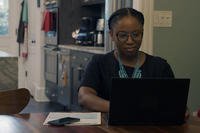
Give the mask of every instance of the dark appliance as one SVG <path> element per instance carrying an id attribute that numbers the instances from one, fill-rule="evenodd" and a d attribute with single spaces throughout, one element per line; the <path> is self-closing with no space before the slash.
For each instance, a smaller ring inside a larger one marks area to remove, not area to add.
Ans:
<path id="1" fill-rule="evenodd" d="M 58 3 L 56 2 L 50 3 L 52 2 L 47 2 L 49 3 L 45 5 L 46 8 L 44 12 L 44 18 L 42 30 L 43 29 L 45 33 L 45 44 L 56 45 L 58 45 L 59 42 L 58 37 L 59 39 L 58 34 L 58 14 L 59 16 L 58 11 L 59 13 Z"/>
<path id="2" fill-rule="evenodd" d="M 46 81 L 45 88 L 45 93 L 47 97 L 48 97 L 50 101 L 55 102 L 57 101 L 58 97 L 58 74 L 57 76 L 58 70 L 58 48 L 55 46 L 45 45 L 44 48 L 45 67 L 44 69 L 45 73 L 45 83 Z"/>
<path id="3" fill-rule="evenodd" d="M 80 25 L 80 30 L 76 39 L 76 43 L 84 46 L 90 46 L 94 45 L 95 40 L 96 36 L 96 27 L 97 19 L 94 17 L 82 17 Z"/>

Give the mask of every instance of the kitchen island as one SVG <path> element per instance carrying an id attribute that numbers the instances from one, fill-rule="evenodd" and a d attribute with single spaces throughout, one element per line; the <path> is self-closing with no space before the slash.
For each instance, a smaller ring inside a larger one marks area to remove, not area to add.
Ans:
<path id="1" fill-rule="evenodd" d="M 64 45 L 59 44 L 58 48 L 46 45 L 44 49 L 45 57 L 45 82 L 46 80 L 45 91 L 46 95 L 50 100 L 51 101 L 57 102 L 65 106 L 67 110 L 76 111 L 80 111 L 81 109 L 78 103 L 78 93 L 77 89 L 82 79 L 87 65 L 95 54 L 105 54 L 104 48 L 102 47 L 82 46 L 74 44 L 68 44 Z"/>
<path id="2" fill-rule="evenodd" d="M 0 51 L 0 91 L 3 90 L 13 89 L 17 89 L 18 87 L 18 57 L 12 55 L 2 51 Z"/>

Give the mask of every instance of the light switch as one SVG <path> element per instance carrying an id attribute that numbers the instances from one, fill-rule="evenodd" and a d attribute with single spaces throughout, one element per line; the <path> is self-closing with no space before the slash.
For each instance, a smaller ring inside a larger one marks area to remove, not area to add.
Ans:
<path id="1" fill-rule="evenodd" d="M 172 27 L 172 11 L 154 11 L 154 27 Z"/>

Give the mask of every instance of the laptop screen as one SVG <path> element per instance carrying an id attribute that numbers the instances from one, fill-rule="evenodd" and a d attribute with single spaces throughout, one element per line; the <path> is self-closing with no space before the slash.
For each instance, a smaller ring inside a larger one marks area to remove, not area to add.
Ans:
<path id="1" fill-rule="evenodd" d="M 157 79 L 150 78 L 146 79 L 144 78 L 140 79 L 126 78 L 112 78 L 112 85 L 110 101 L 110 107 L 109 114 L 108 123 L 112 125 L 127 125 L 132 124 L 130 125 L 136 124 L 136 125 L 140 124 L 144 125 L 157 124 L 170 124 L 168 125 L 183 124 L 184 122 L 185 112 L 186 110 L 190 79 L 170 79 L 164 78 L 160 79 L 156 78 Z"/>

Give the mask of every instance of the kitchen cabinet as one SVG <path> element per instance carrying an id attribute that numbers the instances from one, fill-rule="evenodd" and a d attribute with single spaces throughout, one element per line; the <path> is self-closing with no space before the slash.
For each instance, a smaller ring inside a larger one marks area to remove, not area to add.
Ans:
<path id="1" fill-rule="evenodd" d="M 58 53 L 58 90 L 57 88 L 58 92 L 58 97 L 57 102 L 63 105 L 68 109 L 70 108 L 70 101 L 71 103 L 70 94 L 71 93 L 70 86 L 71 79 L 70 76 L 70 50 L 68 49 L 60 49 L 60 51 Z"/>
<path id="2" fill-rule="evenodd" d="M 81 0 L 81 5 L 84 6 L 94 5 L 99 4 L 104 4 L 105 2 L 105 0 Z"/>
<path id="3" fill-rule="evenodd" d="M 92 57 L 94 55 L 91 53 L 74 50 L 66 49 L 61 48 L 59 55 L 58 57 L 59 57 L 58 83 L 58 96 L 57 102 L 62 104 L 62 105 L 66 106 L 67 109 L 73 111 L 79 111 L 82 109 L 81 108 L 78 103 L 78 89 L 84 74 L 86 66 Z"/>
<path id="4" fill-rule="evenodd" d="M 70 68 L 71 76 L 71 80 L 72 78 L 71 83 L 71 109 L 74 110 L 79 110 L 81 109 L 79 105 L 78 104 L 78 89 L 80 85 L 82 79 L 87 65 L 91 59 L 93 55 L 94 54 L 80 51 L 72 50 L 71 53 L 71 70 Z"/>
<path id="5" fill-rule="evenodd" d="M 73 33 L 76 29 L 80 29 L 81 21 L 83 17 L 91 17 L 96 19 L 100 18 L 104 18 L 105 6 L 105 0 L 99 0 L 101 1 L 95 0 L 90 0 L 86 1 L 80 0 L 59 0 L 59 32 L 58 36 L 59 40 L 59 44 L 75 44 L 75 40 L 76 39 L 72 38 L 72 31 Z"/>
<path id="6" fill-rule="evenodd" d="M 63 48 L 45 47 L 45 75 L 46 87 L 45 91 L 46 95 L 50 100 L 50 101 L 61 104 L 61 105 L 65 106 L 66 110 L 76 111 L 80 111 L 81 109 L 78 103 L 78 89 L 84 74 L 86 66 L 94 54 L 86 52 L 74 50 Z"/>
<path id="7" fill-rule="evenodd" d="M 45 88 L 46 86 L 45 93 L 47 97 L 48 97 L 51 102 L 57 102 L 58 96 L 58 88 L 57 84 L 50 81 L 46 80 L 46 83 Z"/>
<path id="8" fill-rule="evenodd" d="M 58 79 L 57 75 L 58 69 L 57 70 L 58 65 L 57 67 L 58 62 L 57 49 L 56 47 L 51 47 L 45 46 L 44 48 L 45 58 L 44 56 L 45 60 L 45 64 L 44 68 L 45 72 L 44 75 L 45 73 L 45 79 L 46 83 L 45 88 L 46 86 L 45 92 L 46 96 L 52 101 L 57 101 L 57 96 L 58 98 L 57 92 L 58 94 L 57 85 Z"/>

